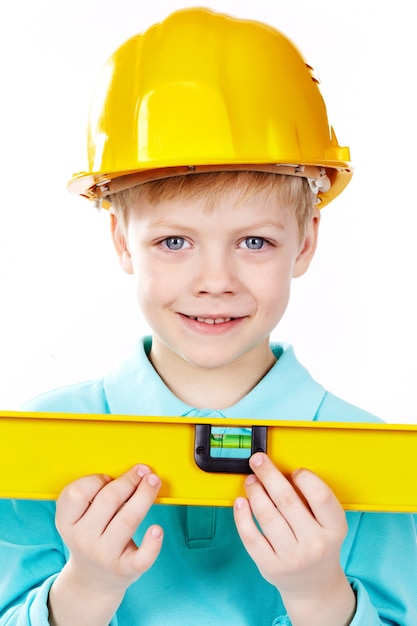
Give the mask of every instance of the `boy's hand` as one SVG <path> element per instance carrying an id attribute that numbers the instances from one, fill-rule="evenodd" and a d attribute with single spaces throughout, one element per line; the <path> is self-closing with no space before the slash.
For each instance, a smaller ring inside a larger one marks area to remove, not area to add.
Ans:
<path id="1" fill-rule="evenodd" d="M 254 474 L 247 477 L 245 485 L 248 500 L 238 497 L 234 508 L 236 525 L 244 546 L 257 565 L 264 578 L 278 588 L 293 625 L 345 626 L 352 619 L 355 609 L 355 597 L 340 565 L 340 549 L 347 532 L 347 524 L 344 512 L 332 491 L 318 476 L 307 470 L 299 470 L 292 475 L 291 482 L 284 477 L 264 453 L 256 453 L 249 461 Z M 257 521 L 261 530 L 256 526 L 253 515 Z"/>
<path id="2" fill-rule="evenodd" d="M 162 544 L 162 529 L 158 526 L 152 526 L 146 531 L 141 545 L 137 547 L 132 538 L 157 496 L 161 483 L 160 479 L 146 466 L 138 465 L 116 479 L 101 475 L 87 476 L 73 482 L 63 490 L 57 502 L 56 522 L 57 528 L 70 551 L 70 559 L 51 588 L 50 599 L 51 623 L 58 626 L 76 623 L 81 626 L 86 619 L 95 624 L 108 624 L 121 601 L 127 588 L 152 566 L 160 551 Z"/>

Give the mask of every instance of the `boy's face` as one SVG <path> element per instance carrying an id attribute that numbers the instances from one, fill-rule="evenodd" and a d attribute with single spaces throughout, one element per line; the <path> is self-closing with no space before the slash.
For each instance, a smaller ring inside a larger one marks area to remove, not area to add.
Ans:
<path id="1" fill-rule="evenodd" d="M 271 360 L 268 336 L 282 318 L 288 303 L 292 278 L 304 274 L 315 251 L 320 212 L 315 210 L 301 242 L 294 211 L 278 205 L 270 200 L 265 192 L 260 191 L 245 200 L 236 201 L 236 193 L 232 190 L 222 195 L 213 208 L 207 208 L 203 199 L 177 199 L 151 204 L 144 198 L 129 210 L 124 224 L 112 215 L 113 238 L 124 270 L 134 275 L 139 304 L 153 331 L 152 353 L 175 366 L 178 362 L 202 369 L 224 368 L 236 363 L 256 369 Z"/>

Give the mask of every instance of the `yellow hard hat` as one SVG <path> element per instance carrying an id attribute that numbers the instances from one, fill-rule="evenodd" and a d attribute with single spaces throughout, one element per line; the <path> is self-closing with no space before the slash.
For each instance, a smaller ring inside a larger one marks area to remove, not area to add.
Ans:
<path id="1" fill-rule="evenodd" d="M 254 21 L 241 20 L 200 8 L 176 11 L 163 22 L 128 40 L 109 58 L 100 75 L 91 106 L 88 133 L 88 171 L 75 174 L 68 186 L 70 191 L 94 200 L 104 198 L 111 193 L 149 180 L 195 172 L 247 169 L 291 174 L 308 178 L 322 206 L 338 195 L 348 183 L 352 175 L 349 148 L 339 146 L 334 132 L 330 125 L 316 75 L 291 42 L 274 28 Z"/>

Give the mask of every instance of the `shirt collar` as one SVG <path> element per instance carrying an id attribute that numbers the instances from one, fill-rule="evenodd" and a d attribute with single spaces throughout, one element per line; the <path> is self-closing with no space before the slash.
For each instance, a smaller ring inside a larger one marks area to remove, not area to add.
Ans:
<path id="1" fill-rule="evenodd" d="M 271 347 L 277 359 L 273 367 L 246 396 L 234 405 L 221 411 L 212 411 L 209 406 L 206 410 L 197 409 L 181 401 L 167 387 L 157 373 L 148 358 L 152 342 L 151 337 L 145 337 L 135 348 L 127 360 L 118 368 L 104 378 L 104 388 L 110 412 L 114 414 L 142 415 L 197 416 L 211 416 L 231 418 L 248 418 L 274 420 L 313 420 L 325 394 L 324 388 L 312 379 L 309 373 L 298 361 L 291 346 L 287 344 L 273 343 Z"/>

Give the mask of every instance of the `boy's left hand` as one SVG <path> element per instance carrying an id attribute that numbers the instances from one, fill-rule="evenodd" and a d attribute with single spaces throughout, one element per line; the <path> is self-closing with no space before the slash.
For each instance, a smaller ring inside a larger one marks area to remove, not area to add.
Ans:
<path id="1" fill-rule="evenodd" d="M 234 512 L 236 525 L 243 544 L 265 579 L 278 588 L 293 624 L 323 624 L 342 625 L 350 623 L 355 609 L 355 596 L 340 565 L 340 549 L 347 532 L 347 523 L 344 511 L 330 488 L 315 474 L 307 470 L 297 470 L 288 481 L 265 454 L 256 452 L 249 461 L 254 474 L 247 477 L 245 484 L 248 499 L 238 498 L 235 503 Z M 257 527 L 254 516 L 261 530 Z"/>

